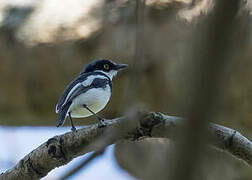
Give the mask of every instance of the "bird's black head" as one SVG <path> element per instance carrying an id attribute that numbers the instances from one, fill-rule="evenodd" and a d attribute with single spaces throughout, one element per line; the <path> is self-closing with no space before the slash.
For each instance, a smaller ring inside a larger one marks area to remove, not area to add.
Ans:
<path id="1" fill-rule="evenodd" d="M 97 71 L 102 72 L 108 75 L 111 79 L 116 75 L 118 71 L 127 67 L 129 65 L 125 64 L 118 64 L 110 60 L 105 59 L 101 59 L 92 62 L 83 68 L 83 69 L 80 74 L 91 72 L 93 72 Z"/>

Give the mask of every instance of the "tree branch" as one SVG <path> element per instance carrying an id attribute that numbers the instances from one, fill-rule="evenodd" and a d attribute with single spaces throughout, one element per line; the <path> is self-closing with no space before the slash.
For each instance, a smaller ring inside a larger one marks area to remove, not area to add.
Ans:
<path id="1" fill-rule="evenodd" d="M 126 118 L 122 117 L 111 120 L 107 120 L 107 128 L 98 128 L 97 124 L 86 127 L 87 128 L 80 129 L 75 132 L 70 132 L 51 138 L 27 155 L 16 165 L 11 169 L 0 175 L 0 180 L 10 179 L 14 180 L 16 179 L 20 180 L 25 179 L 27 180 L 32 179 L 32 180 L 41 178 L 45 176 L 53 169 L 66 164 L 76 157 L 98 149 L 100 147 L 91 146 L 95 140 L 101 136 L 104 132 L 117 129 L 123 121 L 127 120 Z M 141 138 L 151 137 L 176 139 L 176 133 L 184 123 L 183 124 L 183 119 L 178 117 L 165 115 L 160 113 L 150 112 L 142 112 L 136 120 L 137 120 L 136 126 L 132 129 L 125 133 L 124 131 L 116 133 L 116 137 L 113 138 L 113 142 L 109 142 L 109 144 L 117 142 L 121 140 L 130 140 L 135 141 Z M 252 166 L 252 142 L 238 132 L 232 129 L 219 125 L 210 123 L 209 126 L 209 132 L 211 139 L 210 144 L 218 149 L 226 151 L 230 153 L 237 158 L 242 160 Z"/>

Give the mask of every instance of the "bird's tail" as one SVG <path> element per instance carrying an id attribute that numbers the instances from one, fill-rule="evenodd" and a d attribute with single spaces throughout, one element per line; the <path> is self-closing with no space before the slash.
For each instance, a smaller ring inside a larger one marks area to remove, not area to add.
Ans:
<path id="1" fill-rule="evenodd" d="M 59 112 L 59 116 L 58 121 L 56 126 L 58 127 L 63 125 L 66 119 L 69 108 L 71 104 L 72 103 L 69 103 L 65 104 Z"/>

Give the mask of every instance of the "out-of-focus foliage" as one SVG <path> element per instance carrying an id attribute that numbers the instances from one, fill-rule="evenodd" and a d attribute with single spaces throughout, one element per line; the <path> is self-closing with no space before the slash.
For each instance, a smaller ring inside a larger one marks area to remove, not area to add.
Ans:
<path id="1" fill-rule="evenodd" d="M 77 75 L 84 65 L 94 59 L 101 58 L 109 58 L 118 62 L 131 64 L 135 51 L 135 1 L 129 0 L 97 0 L 87 1 L 79 0 L 73 1 L 51 0 L 38 1 L 34 0 L 24 0 L 18 1 L 0 0 L 0 80 L 1 84 L 0 91 L 0 125 L 20 126 L 27 125 L 36 126 L 55 125 L 57 120 L 55 112 L 55 106 L 59 97 L 68 83 Z M 163 112 L 174 115 L 183 116 L 185 111 L 181 107 L 181 102 L 188 102 L 194 100 L 186 93 L 193 80 L 187 77 L 184 66 L 189 63 L 188 59 L 193 41 L 198 37 L 195 28 L 197 24 L 207 21 L 215 4 L 213 0 L 198 0 L 194 1 L 188 0 L 147 0 L 145 9 L 144 42 L 144 63 L 142 69 L 142 78 L 139 84 L 139 91 L 138 100 L 150 110 Z M 244 1 L 242 5 L 236 20 L 239 27 L 232 40 L 232 47 L 229 53 L 230 63 L 223 71 L 223 93 L 214 111 L 216 119 L 211 120 L 238 130 L 244 134 L 251 137 L 252 133 L 252 85 L 251 81 L 252 73 L 251 51 L 252 45 L 252 23 L 250 10 L 252 5 L 251 1 Z M 115 79 L 112 99 L 103 112 L 104 117 L 109 118 L 120 116 L 126 108 L 124 104 L 127 96 L 129 76 L 131 68 L 121 73 Z M 236 160 L 231 160 L 225 156 L 220 159 L 218 167 L 225 163 L 227 172 L 233 171 L 238 166 L 242 170 L 232 177 L 223 175 L 223 179 L 251 178 L 247 168 Z M 161 151 L 166 152 L 166 144 L 162 142 L 160 146 L 156 142 L 150 148 L 148 144 L 138 145 L 151 150 L 154 146 Z M 74 120 L 77 124 L 83 125 L 89 123 L 94 123 L 94 117 Z M 126 147 L 121 152 L 119 147 L 119 153 L 134 157 L 131 153 L 132 148 Z M 118 157 L 119 164 L 123 162 L 125 157 Z M 217 178 L 222 173 L 216 171 Z M 210 162 L 210 166 L 216 166 L 216 164 Z M 138 174 L 134 174 L 138 177 L 144 177 Z M 154 161 L 143 157 L 147 161 Z M 199 34 L 200 29 L 196 29 Z M 126 169 L 131 170 L 126 165 Z"/>
<path id="2" fill-rule="evenodd" d="M 120 62 L 130 63 L 133 58 L 135 43 L 135 1 L 102 1 L 98 3 L 86 1 L 65 2 L 53 1 L 24 1 L 23 3 L 15 1 L 1 1 L 0 8 L 1 19 L 0 48 L 0 57 L 1 61 L 0 72 L 1 86 L 0 91 L 2 95 L 0 100 L 1 116 L 1 124 L 8 125 L 55 125 L 56 117 L 54 111 L 57 100 L 67 84 L 81 69 L 85 64 L 94 59 L 104 57 Z M 184 82 L 185 78 L 181 70 L 187 59 L 190 50 L 189 48 L 195 37 L 192 32 L 198 21 L 203 20 L 208 15 L 200 13 L 190 23 L 183 18 L 179 18 L 179 14 L 193 8 L 206 12 L 208 8 L 200 8 L 203 2 L 199 2 L 189 8 L 190 1 L 150 1 L 146 1 L 145 20 L 145 59 L 143 79 L 140 84 L 142 94 L 138 98 L 151 109 L 179 115 L 181 114 L 178 98 L 182 97 L 189 82 Z M 247 21 L 242 21 L 240 26 L 244 26 L 234 39 L 236 41 L 234 55 L 230 56 L 236 59 L 233 65 L 224 70 L 228 73 L 225 87 L 226 91 L 225 101 L 221 105 L 223 109 L 220 119 L 229 124 L 233 122 L 238 124 L 245 123 L 247 128 L 252 126 L 246 121 L 251 117 L 250 107 L 251 87 L 249 82 L 251 62 L 250 64 L 251 53 L 247 50 L 251 49 L 251 39 L 247 47 L 239 47 L 239 41 L 245 38 L 249 38 L 250 32 L 247 25 Z M 115 79 L 113 96 L 111 101 L 104 112 L 107 117 L 114 117 L 123 111 L 116 107 L 123 102 L 126 91 L 128 70 Z M 89 32 L 85 37 L 77 33 L 82 28 Z M 94 23 L 99 23 L 92 30 Z"/>

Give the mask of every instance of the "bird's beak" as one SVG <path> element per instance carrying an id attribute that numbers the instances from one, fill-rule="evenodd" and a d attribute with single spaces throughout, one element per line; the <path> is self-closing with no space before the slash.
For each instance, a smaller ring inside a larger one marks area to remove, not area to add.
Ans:
<path id="1" fill-rule="evenodd" d="M 118 70 L 118 71 L 123 69 L 129 66 L 127 65 L 129 64 L 119 64 L 117 65 L 116 66 L 116 70 Z"/>

